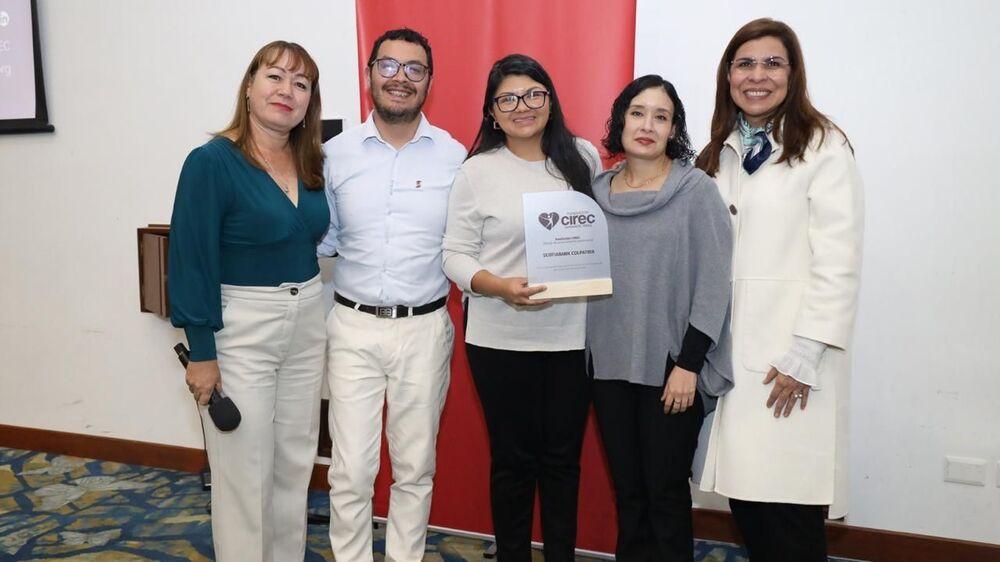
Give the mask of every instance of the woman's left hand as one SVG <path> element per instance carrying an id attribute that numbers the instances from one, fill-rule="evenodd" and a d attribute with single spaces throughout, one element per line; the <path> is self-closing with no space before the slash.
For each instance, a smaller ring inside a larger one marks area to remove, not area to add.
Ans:
<path id="1" fill-rule="evenodd" d="M 772 367 L 762 383 L 766 385 L 774 381 L 774 385 L 766 404 L 767 409 L 774 407 L 774 417 L 778 418 L 782 416 L 788 417 L 793 410 L 797 399 L 800 403 L 800 409 L 805 409 L 809 395 L 810 387 L 788 376 L 781 373 Z"/>
<path id="2" fill-rule="evenodd" d="M 695 397 L 697 377 L 696 373 L 684 369 L 678 366 L 674 366 L 668 377 L 661 400 L 664 404 L 664 413 L 668 414 L 684 412 L 693 405 Z"/>

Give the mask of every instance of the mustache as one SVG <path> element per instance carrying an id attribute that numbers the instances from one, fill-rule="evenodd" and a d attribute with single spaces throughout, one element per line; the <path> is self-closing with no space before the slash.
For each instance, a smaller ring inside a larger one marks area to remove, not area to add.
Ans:
<path id="1" fill-rule="evenodd" d="M 416 89 L 411 85 L 404 82 L 391 81 L 383 85 L 382 90 L 387 92 L 389 89 L 403 90 L 409 93 L 416 93 Z"/>

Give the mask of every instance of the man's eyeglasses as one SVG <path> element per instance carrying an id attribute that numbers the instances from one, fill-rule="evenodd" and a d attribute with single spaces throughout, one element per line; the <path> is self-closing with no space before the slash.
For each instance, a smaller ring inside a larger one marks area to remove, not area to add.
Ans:
<path id="1" fill-rule="evenodd" d="M 542 90 L 532 90 L 522 95 L 508 94 L 495 97 L 493 100 L 499 111 L 504 112 L 512 112 L 516 110 L 522 100 L 527 109 L 537 109 L 541 108 L 545 105 L 549 95 L 549 92 Z"/>
<path id="2" fill-rule="evenodd" d="M 401 67 L 407 79 L 413 82 L 421 82 L 426 78 L 429 72 L 429 68 L 424 64 L 417 62 L 412 62 L 402 63 L 392 58 L 387 57 L 377 59 L 372 62 L 372 66 L 377 70 L 378 74 L 385 78 L 392 78 L 397 75 Z"/>
<path id="3" fill-rule="evenodd" d="M 762 59 L 759 61 L 754 58 L 741 58 L 731 61 L 730 66 L 731 72 L 738 74 L 750 74 L 758 65 L 763 68 L 765 73 L 770 74 L 776 74 L 781 72 L 790 67 L 790 63 L 781 57 L 773 56 Z"/>

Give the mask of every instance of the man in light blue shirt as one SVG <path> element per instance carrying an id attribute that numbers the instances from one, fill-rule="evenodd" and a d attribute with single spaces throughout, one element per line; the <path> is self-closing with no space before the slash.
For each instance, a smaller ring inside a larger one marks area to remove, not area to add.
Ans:
<path id="1" fill-rule="evenodd" d="M 397 562 L 418 562 L 423 558 L 435 466 L 435 449 L 440 417 L 449 385 L 453 328 L 444 303 L 450 286 L 441 268 L 441 247 L 451 183 L 467 151 L 446 132 L 431 125 L 421 113 L 434 74 L 430 47 L 425 37 L 411 29 L 388 31 L 376 40 L 367 64 L 366 81 L 375 109 L 364 123 L 338 135 L 324 145 L 326 190 L 331 212 L 330 230 L 318 248 L 320 256 L 340 255 L 333 268 L 334 306 L 327 320 L 332 462 L 329 473 L 331 512 L 330 540 L 336 559 L 351 562 L 372 561 L 372 493 L 379 462 L 383 402 L 387 405 L 386 430 L 393 475 L 386 533 L 386 557 Z"/>

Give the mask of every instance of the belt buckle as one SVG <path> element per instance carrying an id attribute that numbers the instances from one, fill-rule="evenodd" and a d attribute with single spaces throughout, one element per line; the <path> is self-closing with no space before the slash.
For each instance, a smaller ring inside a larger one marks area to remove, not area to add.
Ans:
<path id="1" fill-rule="evenodd" d="M 375 312 L 376 317 L 380 318 L 391 319 L 395 319 L 397 316 L 397 311 L 395 306 L 377 306 Z"/>

